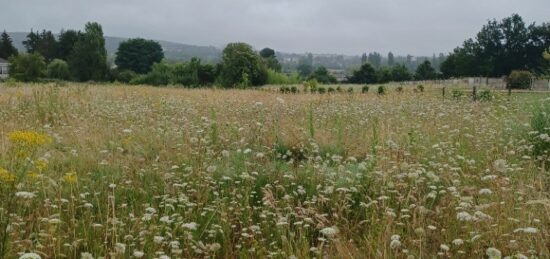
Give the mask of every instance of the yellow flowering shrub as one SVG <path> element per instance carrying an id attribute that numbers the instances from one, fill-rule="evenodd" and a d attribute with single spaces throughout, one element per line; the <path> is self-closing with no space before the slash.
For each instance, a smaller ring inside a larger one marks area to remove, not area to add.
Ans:
<path id="1" fill-rule="evenodd" d="M 15 131 L 8 134 L 8 138 L 13 145 L 13 147 L 16 153 L 16 156 L 20 157 L 24 157 L 29 155 L 33 152 L 39 147 L 46 144 L 50 144 L 52 141 L 51 137 L 44 134 L 39 133 L 32 131 Z"/>
<path id="2" fill-rule="evenodd" d="M 3 183 L 10 183 L 15 181 L 16 179 L 16 175 L 6 170 L 7 169 L 0 168 L 0 182 Z"/>

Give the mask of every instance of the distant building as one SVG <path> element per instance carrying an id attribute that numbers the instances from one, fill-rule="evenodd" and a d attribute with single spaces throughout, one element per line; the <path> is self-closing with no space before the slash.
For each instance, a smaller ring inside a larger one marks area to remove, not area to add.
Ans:
<path id="1" fill-rule="evenodd" d="M 8 61 L 1 58 L 0 59 L 0 79 L 6 79 L 9 75 L 9 65 Z"/>

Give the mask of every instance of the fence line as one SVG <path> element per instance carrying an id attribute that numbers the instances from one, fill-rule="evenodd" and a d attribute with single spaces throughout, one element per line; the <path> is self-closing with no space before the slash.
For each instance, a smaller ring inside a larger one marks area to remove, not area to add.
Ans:
<path id="1" fill-rule="evenodd" d="M 467 78 L 448 79 L 442 80 L 413 81 L 407 81 L 401 83 L 408 85 L 431 84 L 441 85 L 446 86 L 458 85 L 479 86 L 483 86 L 491 88 L 497 90 L 503 90 L 507 89 L 507 83 L 505 78 L 499 78 L 477 77 L 469 77 Z M 531 85 L 530 89 L 540 91 L 550 91 L 550 79 L 535 79 L 531 81 Z"/>

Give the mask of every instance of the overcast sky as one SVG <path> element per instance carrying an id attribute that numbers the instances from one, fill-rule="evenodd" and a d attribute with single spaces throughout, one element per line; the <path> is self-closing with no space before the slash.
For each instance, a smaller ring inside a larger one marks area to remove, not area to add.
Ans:
<path id="1" fill-rule="evenodd" d="M 139 37 L 200 45 L 210 45 L 221 47 L 230 42 L 241 41 L 249 43 L 258 48 L 269 46 L 279 51 L 294 52 L 357 54 L 374 51 L 385 53 L 389 51 L 399 54 L 428 55 L 441 52 L 448 52 L 476 33 L 487 20 L 494 18 L 501 19 L 513 13 L 518 13 L 528 22 L 540 23 L 550 21 L 550 0 L 338 0 L 86 0 L 0 0 L 0 30 L 15 31 L 28 31 L 32 28 L 58 31 L 63 28 L 81 29 L 86 21 L 96 21 L 102 24 L 106 36 Z"/>

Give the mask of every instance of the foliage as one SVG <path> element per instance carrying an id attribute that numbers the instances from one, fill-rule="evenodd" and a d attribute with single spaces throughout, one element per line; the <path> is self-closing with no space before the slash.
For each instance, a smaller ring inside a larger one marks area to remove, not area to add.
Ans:
<path id="1" fill-rule="evenodd" d="M 91 80 L 96 81 L 103 81 L 107 74 L 107 53 L 105 47 L 105 41 L 101 24 L 88 22 L 85 26 L 85 31 L 75 44 L 73 51 L 69 59 L 69 65 L 75 79 L 79 81 L 87 81 Z"/>
<path id="2" fill-rule="evenodd" d="M 306 58 L 301 58 L 297 67 L 297 70 L 301 78 L 306 78 L 310 76 L 312 74 L 313 70 L 313 57 L 311 53 L 309 53 Z"/>
<path id="3" fill-rule="evenodd" d="M 491 20 L 481 30 L 477 35 L 475 39 L 469 39 L 464 42 L 462 46 L 455 49 L 441 66 L 441 70 L 445 77 L 478 76 L 489 76 L 496 77 L 508 75 L 514 70 L 526 69 L 537 72 L 541 72 L 547 69 L 548 65 L 540 54 L 550 46 L 550 24 L 543 24 L 539 26 L 532 24 L 527 26 L 520 15 L 515 14 L 510 17 L 505 18 L 501 21 Z"/>
<path id="4" fill-rule="evenodd" d="M 300 80 L 299 75 L 296 74 L 286 75 L 282 73 L 276 71 L 270 68 L 269 68 L 267 72 L 268 72 L 267 76 L 267 80 L 266 84 L 273 85 L 281 85 L 296 84 L 300 83 Z"/>
<path id="5" fill-rule="evenodd" d="M 376 83 L 377 81 L 377 77 L 376 72 L 372 65 L 368 64 L 370 63 L 366 63 L 361 66 L 359 70 L 354 71 L 352 76 L 348 78 L 348 82 L 350 83 L 363 84 L 367 84 Z"/>
<path id="6" fill-rule="evenodd" d="M 112 80 L 123 83 L 129 83 L 137 77 L 138 77 L 138 74 L 131 70 L 123 70 L 116 69 L 112 70 Z"/>
<path id="7" fill-rule="evenodd" d="M 412 79 L 412 76 L 405 65 L 401 64 L 402 65 L 396 65 L 392 67 L 391 74 L 392 79 L 391 81 L 397 82 L 408 81 Z"/>
<path id="8" fill-rule="evenodd" d="M 401 93 L 402 93 L 404 89 L 403 86 L 397 86 L 396 88 L 396 92 Z"/>
<path id="9" fill-rule="evenodd" d="M 533 111 L 530 123 L 533 130 L 530 134 L 529 139 L 533 146 L 532 151 L 535 156 L 544 156 L 548 158 L 550 149 L 550 102 L 546 100 L 537 105 Z"/>
<path id="10" fill-rule="evenodd" d="M 59 35 L 59 37 L 57 43 L 57 58 L 63 60 L 68 61 L 72 53 L 76 43 L 77 43 L 80 37 L 82 36 L 81 33 L 74 30 L 62 30 Z"/>
<path id="11" fill-rule="evenodd" d="M 512 88 L 513 89 L 527 89 L 531 87 L 532 74 L 528 71 L 527 71 L 516 70 L 512 71 L 508 78 L 508 87 Z"/>
<path id="12" fill-rule="evenodd" d="M 369 86 L 367 85 L 363 85 L 365 86 L 362 86 L 361 92 L 364 93 L 368 93 L 369 89 Z"/>
<path id="13" fill-rule="evenodd" d="M 453 99 L 457 99 L 457 100 L 461 98 L 464 94 L 462 90 L 458 89 L 453 89 L 451 93 L 451 95 Z"/>
<path id="14" fill-rule="evenodd" d="M 58 50 L 57 43 L 56 39 L 53 33 L 49 31 L 44 30 L 40 33 L 32 31 L 27 35 L 27 40 L 23 41 L 23 44 L 27 50 L 28 53 L 38 53 L 44 57 L 46 62 L 50 62 L 52 60 L 57 57 Z"/>
<path id="15" fill-rule="evenodd" d="M 168 64 L 164 62 L 156 63 L 152 66 L 152 71 L 144 75 L 138 76 L 129 82 L 132 84 L 143 84 L 157 86 L 163 86 L 167 85 L 174 80 L 174 74 L 173 72 L 174 68 Z"/>
<path id="16" fill-rule="evenodd" d="M 323 84 L 333 84 L 337 82 L 336 78 L 330 74 L 326 68 L 322 66 L 320 67 L 319 67 L 309 76 L 308 80 L 315 80 L 320 83 Z"/>
<path id="17" fill-rule="evenodd" d="M 16 56 L 11 56 L 9 60 L 10 64 L 10 77 L 11 77 L 19 81 L 28 82 L 34 82 L 45 76 L 46 68 L 46 64 L 43 57 L 39 53 L 26 54 L 28 53 L 23 53 Z"/>
<path id="18" fill-rule="evenodd" d="M 431 61 L 426 60 L 419 66 L 418 67 L 414 76 L 416 80 L 432 80 L 437 78 L 437 74 L 435 70 L 431 65 Z"/>
<path id="19" fill-rule="evenodd" d="M 492 100 L 493 98 L 493 94 L 492 96 L 491 90 L 487 89 L 483 89 L 485 90 L 480 91 L 478 95 L 477 96 L 477 100 L 486 102 Z"/>
<path id="20" fill-rule="evenodd" d="M 386 90 L 385 86 L 381 85 L 379 87 L 378 85 L 377 92 L 379 95 L 384 95 L 386 91 Z"/>
<path id="21" fill-rule="evenodd" d="M 266 65 L 262 61 L 260 56 L 253 50 L 251 46 L 245 43 L 229 43 L 223 51 L 221 70 L 219 75 L 222 86 L 227 87 L 235 87 L 237 86 L 246 87 L 250 85 L 255 86 L 266 84 L 268 74 Z"/>
<path id="22" fill-rule="evenodd" d="M 424 92 L 425 88 L 423 85 L 417 85 L 416 89 L 420 92 Z"/>
<path id="23" fill-rule="evenodd" d="M 304 89 L 306 92 L 309 91 L 313 93 L 317 91 L 319 82 L 315 79 L 311 79 L 313 80 L 309 80 L 303 83 Z"/>
<path id="24" fill-rule="evenodd" d="M 281 72 L 282 68 L 281 65 L 277 59 L 274 50 L 269 48 L 263 48 L 259 53 L 265 63 L 269 69 L 270 69 L 277 72 Z"/>
<path id="25" fill-rule="evenodd" d="M 18 55 L 18 50 L 13 46 L 13 42 L 9 35 L 8 35 L 5 30 L 0 36 L 0 58 L 7 59 L 11 58 L 9 57 L 14 56 Z"/>
<path id="26" fill-rule="evenodd" d="M 48 78 L 64 80 L 69 80 L 71 76 L 68 64 L 63 60 L 58 59 L 54 59 L 47 67 L 47 76 Z"/>
<path id="27" fill-rule="evenodd" d="M 140 38 L 135 38 L 133 39 L 129 39 L 120 43 L 116 54 L 115 63 L 117 67 L 123 70 L 131 70 L 139 74 L 149 73 L 153 64 L 159 62 L 165 57 L 161 46 L 157 41 L 147 40 Z"/>
<path id="28" fill-rule="evenodd" d="M 387 67 L 382 67 L 376 71 L 377 84 L 378 83 L 387 83 L 393 80 L 392 71 L 392 69 Z"/>

